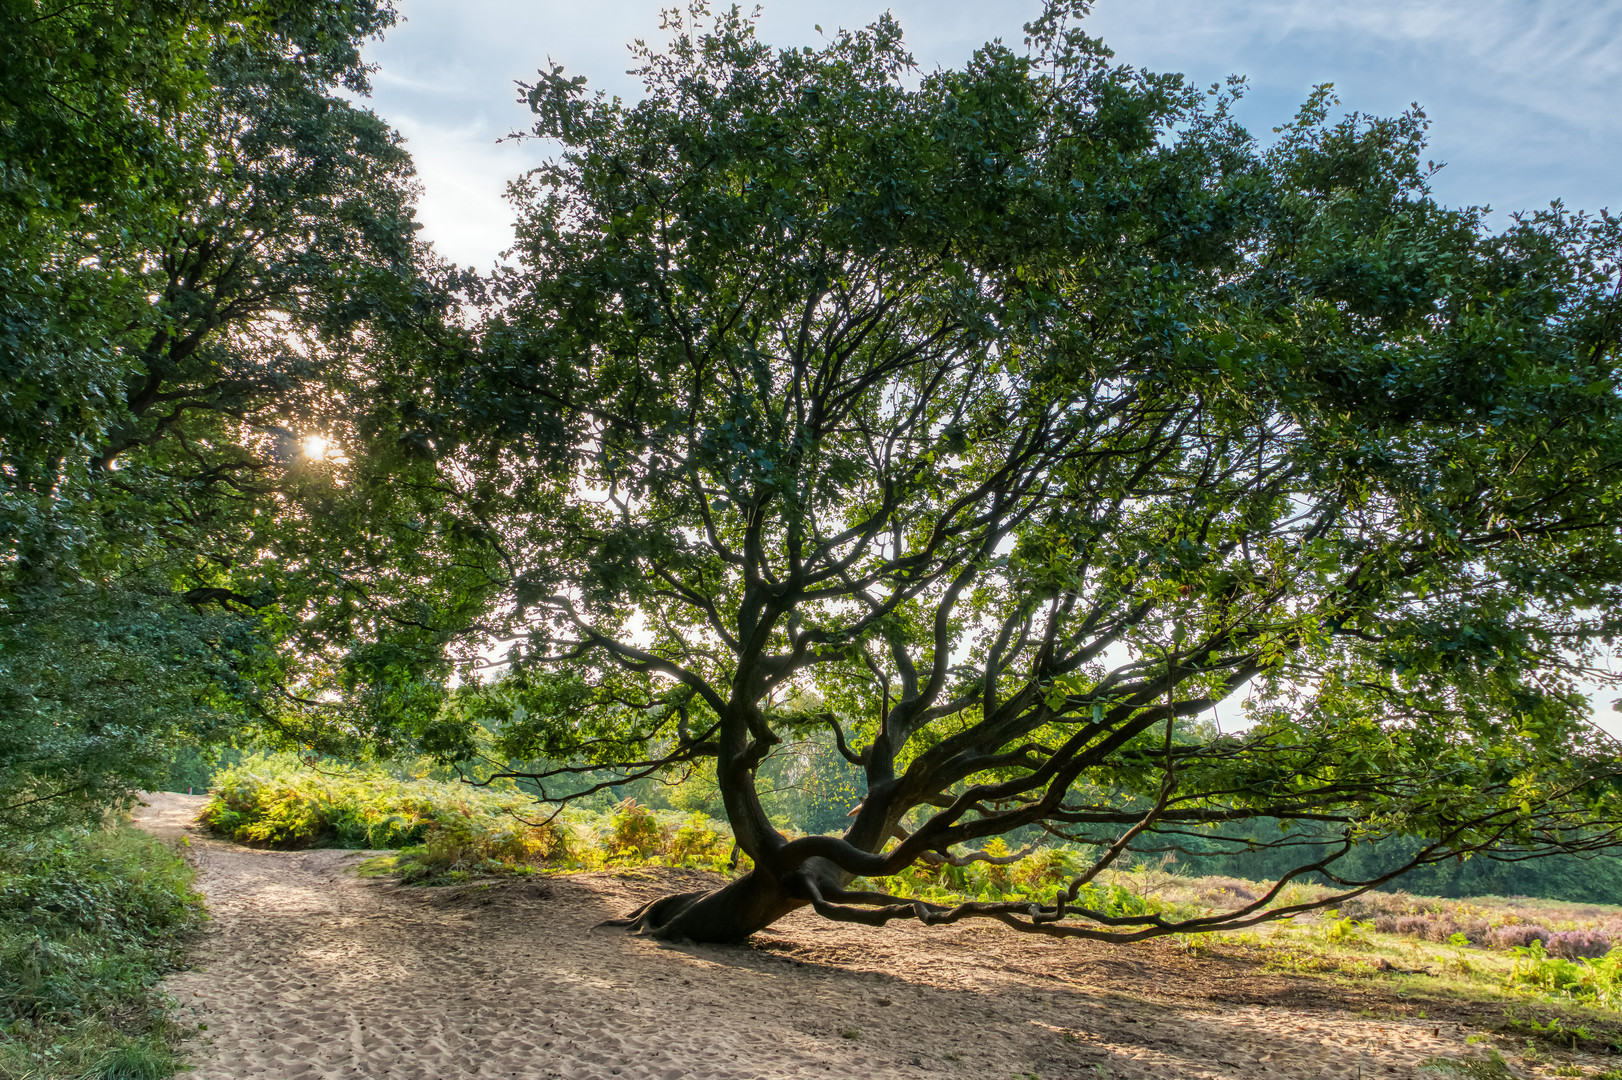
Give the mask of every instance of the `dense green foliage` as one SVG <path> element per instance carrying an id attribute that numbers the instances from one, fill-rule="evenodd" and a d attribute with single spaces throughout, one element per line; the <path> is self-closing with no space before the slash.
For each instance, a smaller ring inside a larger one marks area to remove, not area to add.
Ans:
<path id="1" fill-rule="evenodd" d="M 366 354 L 434 322 L 445 299 L 423 280 L 428 257 L 413 237 L 411 165 L 396 133 L 344 96 L 367 88 L 358 47 L 393 22 L 392 10 L 375 0 L 123 0 L 63 5 L 11 0 L 0 6 L 0 50 L 6 84 L 0 111 L 0 705 L 0 831 L 96 817 L 133 788 L 160 786 L 175 748 L 224 736 L 248 718 L 276 732 L 295 729 L 299 690 L 327 674 L 317 655 L 323 628 L 343 611 L 312 621 L 308 597 L 355 590 L 347 566 L 370 557 L 337 529 L 315 540 L 309 523 L 342 520 L 342 499 L 362 498 L 359 484 L 335 488 L 333 461 L 364 454 Z M 396 470 L 402 454 L 384 441 L 362 469 Z M 326 453 L 312 454 L 306 436 L 326 438 Z"/>
<path id="2" fill-rule="evenodd" d="M 1595 959 L 1567 959 L 1547 956 L 1541 942 L 1534 942 L 1518 951 L 1521 955 L 1513 970 L 1509 981 L 1513 986 L 1524 987 L 1547 994 L 1565 996 L 1583 1003 L 1611 1009 L 1622 1009 L 1622 944 L 1611 950 L 1606 956 Z"/>
<path id="3" fill-rule="evenodd" d="M 599 808 L 573 807 L 563 816 L 547 819 L 531 798 L 509 783 L 475 789 L 457 780 L 305 760 L 290 754 L 256 755 L 215 775 L 212 797 L 200 814 L 200 821 L 216 833 L 242 843 L 283 848 L 324 847 L 400 850 L 399 856 L 370 864 L 370 871 L 390 871 L 412 881 L 455 882 L 482 874 L 526 873 L 540 864 L 557 869 L 598 869 L 608 866 L 656 863 L 722 871 L 732 870 L 733 840 L 725 828 L 702 813 L 645 807 L 634 798 L 601 801 Z"/>
<path id="4" fill-rule="evenodd" d="M 513 790 L 487 790 L 427 779 L 403 779 L 375 770 L 363 770 L 332 764 L 313 769 L 295 757 L 280 755 L 248 760 L 215 776 L 213 797 L 199 819 L 216 832 L 242 843 L 289 848 L 317 846 L 369 849 L 404 849 L 417 877 L 458 879 L 473 874 L 526 870 L 532 863 L 569 858 L 570 841 L 564 828 L 527 818 L 537 812 L 532 800 Z"/>
<path id="5" fill-rule="evenodd" d="M 9 848 L 0 858 L 0 1073 L 15 1078 L 158 1078 L 169 1075 L 178 1063 L 171 1048 L 179 1033 L 167 1017 L 154 985 L 178 961 L 187 935 L 203 920 L 202 899 L 192 890 L 193 870 L 158 840 L 127 826 L 108 830 L 70 829 L 37 836 Z"/>
<path id="6" fill-rule="evenodd" d="M 962 67 L 916 76 L 893 20 L 831 38 L 821 50 L 772 50 L 740 13 L 672 19 L 669 48 L 637 47 L 644 98 L 605 98 L 553 69 L 525 90 L 541 136 L 562 150 L 518 184 L 519 265 L 499 280 L 476 348 L 455 354 L 413 395 L 448 491 L 439 509 L 495 551 L 476 638 L 511 641 L 500 678 L 414 730 L 443 761 L 485 759 L 555 798 L 641 777 L 713 768 L 720 805 L 757 869 L 750 886 L 659 907 L 642 930 L 733 938 L 800 904 L 854 922 L 948 915 L 847 886 L 856 875 L 879 881 L 933 855 L 958 858 L 996 835 L 1043 828 L 1100 851 L 1095 874 L 1155 830 L 1201 838 L 1287 820 L 1290 869 L 1357 886 L 1456 856 L 1599 849 L 1622 822 L 1622 770 L 1614 742 L 1592 728 L 1577 676 L 1604 676 L 1622 608 L 1622 382 L 1618 372 L 1622 220 L 1549 208 L 1494 230 L 1480 209 L 1442 207 L 1428 192 L 1424 115 L 1334 118 L 1324 91 L 1264 144 L 1232 121 L 1232 93 L 1130 68 L 1071 23 L 1080 4 L 1050 4 L 1021 51 L 989 43 Z M 826 730 L 861 776 L 859 810 L 838 836 L 790 836 L 765 797 L 761 767 L 778 745 Z M 1041 932 L 1128 936 L 1172 932 L 1008 906 L 967 909 Z M 1388 871 L 1343 860 L 1389 837 L 1412 841 L 1411 857 Z M 1238 728 L 1178 723 L 1218 707 Z"/>

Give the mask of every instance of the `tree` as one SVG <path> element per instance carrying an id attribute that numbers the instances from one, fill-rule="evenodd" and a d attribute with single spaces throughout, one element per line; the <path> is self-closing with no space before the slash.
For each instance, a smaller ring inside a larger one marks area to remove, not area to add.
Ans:
<path id="1" fill-rule="evenodd" d="M 324 629 L 344 616 L 309 617 L 307 597 L 356 587 L 344 568 L 358 558 L 345 533 L 313 535 L 311 521 L 344 518 L 343 505 L 378 496 L 365 477 L 400 465 L 386 438 L 340 490 L 333 461 L 367 443 L 364 352 L 386 344 L 409 353 L 408 337 L 440 319 L 447 296 L 427 279 L 432 260 L 414 237 L 412 167 L 396 133 L 337 93 L 367 89 L 358 45 L 393 22 L 392 10 L 369 0 L 313 0 L 309 3 L 8 5 L 6 98 L 0 322 L 0 698 L 7 720 L 0 742 L 0 828 L 33 827 L 88 815 L 159 779 L 175 746 L 232 734 L 248 719 L 285 732 L 303 707 L 296 692 L 327 669 Z M 310 454 L 306 435 L 330 442 L 330 454 Z"/>
<path id="2" fill-rule="evenodd" d="M 1056 3 L 1029 27 L 1026 53 L 988 43 L 962 69 L 916 73 L 891 19 L 833 37 L 822 50 L 771 50 L 738 13 L 675 19 L 668 50 L 637 46 L 647 95 L 635 104 L 595 95 L 554 67 L 525 92 L 556 158 L 518 182 L 519 256 L 471 350 L 457 354 L 422 393 L 423 428 L 500 562 L 480 632 L 506 641 L 500 675 L 425 729 L 445 758 L 554 762 L 501 769 L 565 800 L 605 768 L 620 781 L 713 761 L 727 817 L 755 869 L 717 891 L 664 897 L 627 922 L 660 937 L 737 941 L 797 907 L 858 924 L 992 917 L 1021 931 L 1119 941 L 1252 924 L 1312 906 L 1274 903 L 1287 881 L 1310 872 L 1343 886 L 1334 902 L 1441 860 L 1592 850 L 1616 843 L 1622 781 L 1615 744 L 1592 727 L 1575 676 L 1595 677 L 1622 610 L 1622 400 L 1617 389 L 1619 220 L 1551 208 L 1492 231 L 1482 210 L 1443 208 L 1428 193 L 1423 114 L 1334 120 L 1325 88 L 1265 146 L 1231 120 L 1233 94 L 1121 66 Z M 1087 909 L 1084 885 L 1125 853 L 1183 843 L 1309 849 L 1262 898 L 1231 913 L 1183 920 Z M 885 894 L 881 880 L 921 860 L 975 860 L 989 839 L 1032 827 L 1094 847 L 1097 859 L 1053 902 L 921 904 Z M 863 800 L 842 835 L 785 836 L 762 806 L 755 775 L 784 738 L 827 730 L 864 777 Z M 1413 839 L 1412 858 L 1368 878 L 1338 873 L 1344 855 L 1389 835 Z"/>

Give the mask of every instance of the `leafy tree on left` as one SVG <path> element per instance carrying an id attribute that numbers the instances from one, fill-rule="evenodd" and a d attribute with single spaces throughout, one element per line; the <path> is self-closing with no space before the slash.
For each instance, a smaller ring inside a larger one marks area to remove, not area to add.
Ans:
<path id="1" fill-rule="evenodd" d="M 438 488 L 411 482 L 420 454 L 398 409 L 388 416 L 368 406 L 391 369 L 368 358 L 386 353 L 397 365 L 456 339 L 444 316 L 457 281 L 414 239 L 412 166 L 396 132 L 340 95 L 368 89 L 359 45 L 394 22 L 392 9 L 376 0 L 235 0 L 223 3 L 0 0 L 0 676 L 0 832 L 91 815 L 157 778 L 176 744 L 225 735 L 247 720 L 308 746 L 302 712 L 338 695 L 385 712 L 422 704 L 439 680 L 436 596 L 449 604 L 479 581 L 479 566 L 459 564 L 433 523 Z M 345 540 L 345 521 L 371 520 L 369 548 Z M 426 582 L 427 566 L 452 565 L 449 590 L 436 593 Z M 328 740 L 361 730 L 354 722 L 323 725 Z M 366 624 L 364 651 L 344 646 L 357 622 Z M 410 591 L 409 611 L 391 600 Z"/>

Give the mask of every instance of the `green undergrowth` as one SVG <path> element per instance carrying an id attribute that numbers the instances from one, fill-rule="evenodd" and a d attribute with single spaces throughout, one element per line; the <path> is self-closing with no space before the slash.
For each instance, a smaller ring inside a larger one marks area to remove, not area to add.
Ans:
<path id="1" fill-rule="evenodd" d="M 536 804 L 519 792 L 420 778 L 403 779 L 380 771 L 334 765 L 313 769 L 292 755 L 268 755 L 249 760 L 216 775 L 210 799 L 198 819 L 213 832 L 241 843 L 280 848 L 330 847 L 360 849 L 395 849 L 398 853 L 362 864 L 364 873 L 392 873 L 412 883 L 452 883 L 484 876 L 530 873 L 535 865 L 568 859 L 572 836 L 559 825 L 536 819 Z"/>
<path id="2" fill-rule="evenodd" d="M 454 861 L 456 846 L 446 844 L 432 833 L 425 844 L 369 859 L 358 868 L 363 876 L 394 876 L 409 884 L 457 884 L 481 876 L 543 872 L 623 870 L 652 866 L 669 866 L 728 874 L 749 869 L 751 862 L 745 855 L 733 861 L 733 839 L 724 825 L 699 814 L 686 815 L 651 810 L 629 800 L 605 813 L 569 811 L 547 825 L 555 839 L 547 854 L 525 861 L 486 860 L 476 863 Z"/>
<path id="3" fill-rule="evenodd" d="M 453 884 L 483 877 L 551 871 L 611 870 L 659 864 L 729 874 L 749 869 L 751 861 L 737 853 L 728 827 L 702 814 L 650 809 L 630 799 L 600 812 L 572 809 L 553 817 L 526 794 L 510 786 L 474 787 L 460 782 L 393 775 L 383 770 L 331 765 L 312 766 L 292 754 L 257 756 L 216 774 L 210 798 L 198 820 L 214 833 L 244 844 L 280 848 L 331 847 L 388 851 L 361 864 L 362 875 L 392 876 L 413 884 Z"/>
<path id="4" fill-rule="evenodd" d="M 1604 957 L 1571 959 L 1549 956 L 1541 942 L 1533 941 L 1529 946 L 1515 948 L 1517 957 L 1506 980 L 1510 985 L 1549 997 L 1569 998 L 1582 1004 L 1622 1011 L 1622 945 L 1614 947 Z"/>
<path id="5" fill-rule="evenodd" d="M 630 799 L 602 813 L 573 810 L 552 818 L 528 796 L 512 787 L 478 787 L 422 777 L 402 778 L 381 770 L 325 765 L 315 769 L 293 755 L 264 755 L 216 774 L 210 799 L 199 818 L 212 832 L 241 843 L 278 848 L 333 847 L 389 851 L 360 865 L 363 876 L 389 875 L 411 884 L 454 884 L 482 877 L 531 874 L 538 870 L 597 870 L 658 864 L 725 872 L 750 866 L 747 859 L 734 863 L 732 836 L 725 826 L 702 815 L 650 810 Z"/>
<path id="6" fill-rule="evenodd" d="M 960 866 L 944 862 L 934 865 L 919 863 L 878 883 L 859 879 L 854 888 L 877 888 L 899 897 L 946 905 L 969 901 L 990 902 L 1027 899 L 1049 905 L 1089 866 L 1087 852 L 1065 847 L 1042 848 L 1009 863 L 998 862 L 1012 854 L 1002 839 L 993 837 L 982 852 L 991 858 Z M 1071 903 L 1074 907 L 1113 917 L 1154 914 L 1176 917 L 1198 913 L 1200 909 L 1181 898 L 1162 894 L 1148 867 L 1139 867 L 1134 873 L 1108 873 L 1083 885 Z"/>
<path id="7" fill-rule="evenodd" d="M 205 917 L 191 867 L 164 843 L 128 825 L 113 828 L 66 830 L 35 838 L 0 853 L 0 1076 L 10 1080 L 160 1080 L 181 1066 L 174 1047 L 185 1033 L 169 1016 L 157 984 L 164 974 L 182 962 L 185 940 Z"/>

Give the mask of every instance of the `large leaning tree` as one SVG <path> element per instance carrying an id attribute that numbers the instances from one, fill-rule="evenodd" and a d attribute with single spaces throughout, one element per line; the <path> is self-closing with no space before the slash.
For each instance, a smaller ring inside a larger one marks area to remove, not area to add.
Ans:
<path id="1" fill-rule="evenodd" d="M 1445 208 L 1428 194 L 1423 115 L 1331 120 L 1327 90 L 1264 143 L 1230 119 L 1231 92 L 1120 66 L 1059 4 L 1032 23 L 1024 52 L 988 43 L 961 70 L 916 71 L 891 20 L 802 51 L 769 49 L 738 14 L 674 18 L 668 49 L 639 48 L 647 95 L 635 104 L 594 94 L 554 68 L 526 91 L 555 159 L 518 182 L 519 258 L 473 349 L 445 369 L 413 415 L 442 461 L 448 515 L 490 543 L 488 613 L 466 649 L 500 638 L 499 676 L 422 733 L 447 758 L 486 753 L 553 800 L 619 780 L 713 767 L 734 836 L 754 867 L 721 889 L 651 902 L 626 922 L 659 937 L 734 942 L 804 905 L 835 921 L 994 919 L 1023 931 L 1120 941 L 1250 924 L 1310 907 L 1282 902 L 1284 882 L 1308 873 L 1352 896 L 1416 865 L 1605 848 L 1622 824 L 1622 763 L 1576 685 L 1601 667 L 1622 613 L 1622 409 L 1618 373 L 1620 223 L 1554 208 L 1490 228 L 1481 210 Z M 1088 909 L 1084 884 L 1127 851 L 1274 843 L 1315 851 L 1266 894 L 1233 912 L 1180 920 Z M 986 840 L 1019 831 L 1089 844 L 1097 861 L 1055 900 L 937 905 L 886 895 L 883 879 L 921 861 L 983 859 Z M 764 810 L 755 772 L 786 738 L 827 731 L 865 777 L 865 795 L 842 835 L 787 836 Z M 1344 854 L 1398 835 L 1413 857 L 1375 878 L 1338 873 Z"/>

